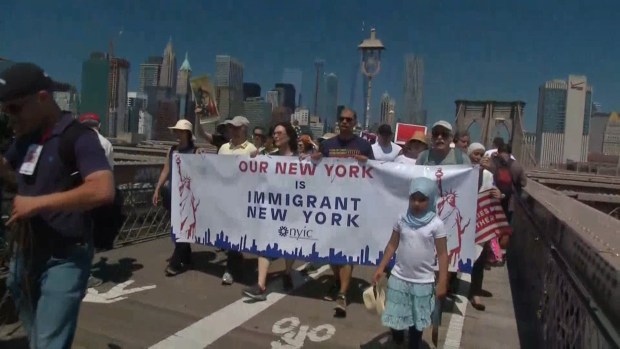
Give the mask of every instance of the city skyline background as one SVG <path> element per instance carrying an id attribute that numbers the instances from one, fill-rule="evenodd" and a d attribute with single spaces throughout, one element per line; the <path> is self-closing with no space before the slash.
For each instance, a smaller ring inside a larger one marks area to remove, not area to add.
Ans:
<path id="1" fill-rule="evenodd" d="M 383 56 L 381 73 L 373 80 L 372 120 L 378 122 L 381 96 L 385 90 L 396 100 L 396 118 L 405 106 L 403 95 L 405 55 L 412 53 L 424 59 L 424 107 L 428 112 L 428 124 L 440 119 L 454 120 L 456 99 L 522 100 L 526 102 L 524 127 L 531 132 L 535 131 L 538 88 L 545 81 L 574 74 L 586 75 L 593 88 L 593 99 L 606 111 L 620 110 L 618 68 L 614 59 L 620 50 L 614 39 L 616 16 L 620 4 L 612 1 L 527 1 L 516 4 L 499 4 L 488 1 L 443 4 L 396 1 L 374 2 L 349 0 L 336 2 L 318 1 L 275 2 L 268 4 L 235 0 L 224 3 L 190 1 L 183 3 L 161 0 L 157 9 L 145 1 L 124 2 L 116 0 L 86 4 L 73 0 L 51 3 L 28 0 L 20 2 L 0 4 L 0 13 L 10 13 L 0 24 L 0 56 L 17 61 L 31 61 L 40 65 L 54 78 L 80 87 L 82 62 L 94 51 L 107 51 L 109 41 L 114 40 L 114 54 L 130 61 L 129 91 L 136 91 L 139 83 L 139 65 L 151 56 L 160 54 L 171 36 L 178 61 L 188 51 L 194 75 L 215 74 L 215 56 L 219 54 L 233 56 L 244 64 L 244 81 L 260 83 L 264 92 L 282 80 L 283 68 L 297 68 L 303 72 L 302 89 L 303 105 L 311 110 L 314 102 L 314 59 L 325 59 L 324 72 L 338 75 L 338 104 L 348 104 L 352 82 L 351 69 L 360 61 L 356 46 L 369 35 L 370 27 L 377 27 L 377 35 L 387 48 Z M 363 98 L 357 98 L 353 107 L 362 115 Z"/>

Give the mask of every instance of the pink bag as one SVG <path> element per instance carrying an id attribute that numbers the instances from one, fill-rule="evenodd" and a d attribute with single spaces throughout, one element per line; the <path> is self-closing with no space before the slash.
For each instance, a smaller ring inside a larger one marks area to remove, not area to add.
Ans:
<path id="1" fill-rule="evenodd" d="M 488 249 L 487 254 L 487 263 L 493 265 L 499 264 L 503 263 L 503 252 L 499 244 L 499 238 L 495 237 L 489 240 L 485 246 Z"/>

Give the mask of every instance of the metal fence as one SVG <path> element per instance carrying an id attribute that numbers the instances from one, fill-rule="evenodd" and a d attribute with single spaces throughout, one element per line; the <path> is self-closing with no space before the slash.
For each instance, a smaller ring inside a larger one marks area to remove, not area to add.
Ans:
<path id="1" fill-rule="evenodd" d="M 586 238 L 580 240 L 567 222 L 548 209 L 555 203 L 540 199 L 540 185 L 533 184 L 530 192 L 537 190 L 537 198 L 529 197 L 520 201 L 515 207 L 514 218 L 515 233 L 511 239 L 508 257 L 510 276 L 519 326 L 522 347 L 535 348 L 618 348 L 620 344 L 617 317 L 614 296 L 618 295 L 617 269 L 613 272 L 610 265 L 604 266 L 596 256 L 605 250 L 589 249 L 590 244 Z M 590 281 L 599 276 L 608 278 L 599 283 Z"/>
<path id="2" fill-rule="evenodd" d="M 122 185 L 119 187 L 124 197 L 124 214 L 126 219 L 114 243 L 114 248 L 126 245 L 165 236 L 170 234 L 170 218 L 168 212 L 160 205 L 156 207 L 152 205 L 152 198 L 154 191 L 153 185 L 149 183 L 133 183 Z M 4 195 L 2 202 L 2 217 L 6 218 L 10 210 L 12 195 Z M 4 234 L 0 234 L 0 254 L 4 251 L 5 245 Z"/>
<path id="3" fill-rule="evenodd" d="M 153 185 L 144 183 L 146 184 L 134 184 L 121 187 L 124 197 L 124 213 L 126 217 L 124 224 L 115 241 L 114 246 L 116 247 L 164 236 L 170 234 L 170 220 L 168 212 L 160 205 L 156 207 L 152 205 L 152 198 L 154 191 Z"/>

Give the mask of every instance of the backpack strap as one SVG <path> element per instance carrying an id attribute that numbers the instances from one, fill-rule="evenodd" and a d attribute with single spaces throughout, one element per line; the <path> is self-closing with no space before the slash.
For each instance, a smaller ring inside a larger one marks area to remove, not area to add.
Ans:
<path id="1" fill-rule="evenodd" d="M 74 120 L 67 126 L 60 136 L 58 152 L 61 161 L 71 177 L 75 177 L 74 183 L 83 181 L 81 175 L 75 173 L 79 171 L 75 154 L 75 145 L 79 137 L 88 132 L 94 132 L 92 129 Z"/>

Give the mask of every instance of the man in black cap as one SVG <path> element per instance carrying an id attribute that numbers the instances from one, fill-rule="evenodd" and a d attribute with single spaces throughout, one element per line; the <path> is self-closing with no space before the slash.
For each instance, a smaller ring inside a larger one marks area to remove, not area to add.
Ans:
<path id="1" fill-rule="evenodd" d="M 377 142 L 372 145 L 372 148 L 375 160 L 384 161 L 394 161 L 397 156 L 401 153 L 402 148 L 398 145 L 392 141 L 393 134 L 391 126 L 387 124 L 383 124 L 379 126 L 377 133 L 378 137 Z"/>
<path id="2" fill-rule="evenodd" d="M 70 114 L 62 112 L 51 95 L 59 86 L 38 66 L 28 63 L 17 63 L 0 73 L 0 111 L 8 115 L 16 137 L 15 141 L 2 159 L 2 167 L 16 171 L 17 192 L 8 224 L 14 226 L 16 233 L 25 235 L 18 238 L 11 261 L 9 278 L 7 284 L 18 309 L 20 319 L 28 333 L 31 348 L 70 348 L 76 328 L 80 304 L 85 293 L 93 255 L 92 232 L 92 220 L 86 211 L 112 202 L 114 198 L 114 182 L 111 170 L 96 133 L 91 129 L 79 124 Z"/>

